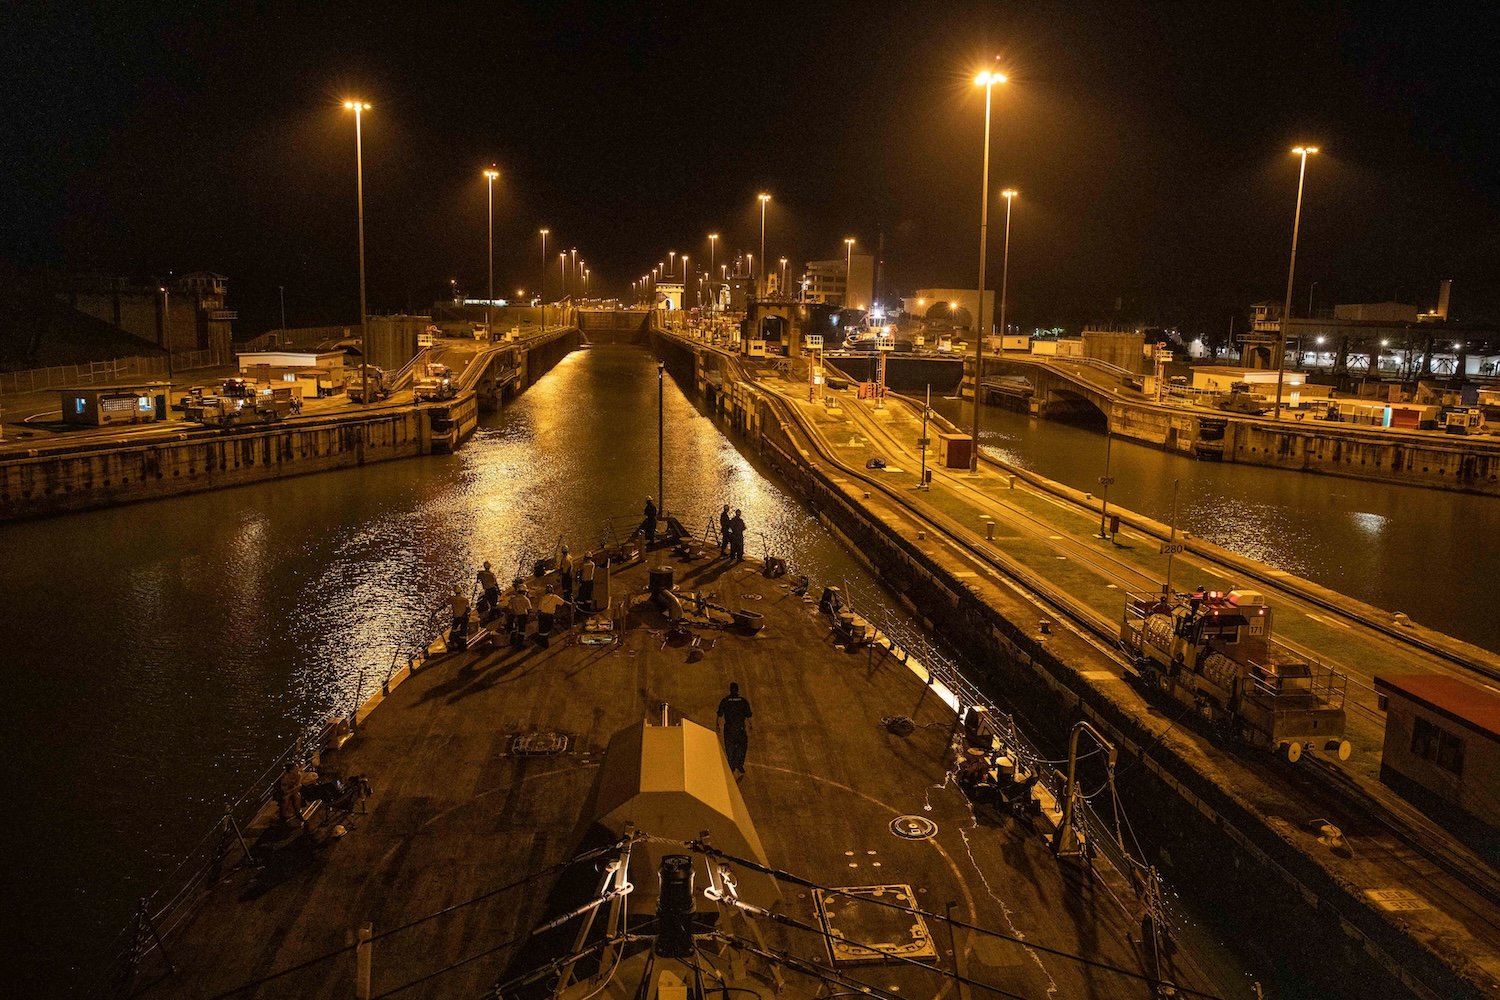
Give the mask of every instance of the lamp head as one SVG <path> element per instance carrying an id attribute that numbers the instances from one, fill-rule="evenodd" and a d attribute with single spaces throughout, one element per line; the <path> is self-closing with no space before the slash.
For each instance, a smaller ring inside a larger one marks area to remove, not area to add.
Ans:
<path id="1" fill-rule="evenodd" d="M 977 74 L 975 78 L 976 85 L 987 86 L 1006 83 L 1008 78 L 1005 74 L 995 71 L 985 70 Z"/>
<path id="2" fill-rule="evenodd" d="M 1018 195 L 1018 191 L 1014 189 L 1006 189 L 1001 192 L 1002 197 L 1009 199 L 1013 199 Z"/>
<path id="3" fill-rule="evenodd" d="M 1316 154 L 1320 152 L 1319 148 L 1315 146 L 1299 146 L 1294 148 L 1290 151 L 1296 155 L 1300 155 L 1304 156 Z"/>
<path id="4" fill-rule="evenodd" d="M 483 171 L 483 175 L 487 180 L 492 181 L 499 177 L 499 172 L 492 167 Z"/>
<path id="5" fill-rule="evenodd" d="M 546 228 L 542 228 L 538 231 L 541 235 L 545 236 L 550 234 L 550 229 Z"/>
<path id="6" fill-rule="evenodd" d="M 762 193 L 758 195 L 758 200 L 763 204 L 771 200 L 771 195 L 768 193 Z"/>
<path id="7" fill-rule="evenodd" d="M 372 106 L 367 102 L 354 99 L 350 99 L 343 102 L 343 107 L 348 110 L 353 110 L 358 111 L 369 110 Z"/>

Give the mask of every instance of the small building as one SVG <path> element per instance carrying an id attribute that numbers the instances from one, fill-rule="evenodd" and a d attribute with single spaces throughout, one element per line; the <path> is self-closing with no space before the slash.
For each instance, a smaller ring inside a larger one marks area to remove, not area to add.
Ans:
<path id="1" fill-rule="evenodd" d="M 168 419 L 168 400 L 171 382 L 148 382 L 134 385 L 101 387 L 93 386 L 60 389 L 63 424 L 93 426 L 148 423 Z"/>
<path id="2" fill-rule="evenodd" d="M 1192 369 L 1192 388 L 1206 392 L 1229 393 L 1237 382 L 1247 384 L 1250 392 L 1271 399 L 1275 398 L 1278 374 L 1276 370 L 1222 366 L 1199 366 Z M 1326 386 L 1308 384 L 1304 373 L 1285 372 L 1282 391 L 1284 405 L 1294 408 L 1307 404 L 1310 400 L 1327 401 L 1331 389 Z"/>
<path id="3" fill-rule="evenodd" d="M 1457 678 L 1440 675 L 1376 676 L 1375 689 L 1387 716 L 1381 770 L 1381 781 L 1421 806 L 1441 802 L 1496 829 L 1500 829 L 1500 799 L 1494 791 L 1500 781 L 1500 695 Z"/>
<path id="4" fill-rule="evenodd" d="M 242 377 L 261 383 L 301 383 L 306 398 L 331 395 L 344 391 L 347 377 L 346 365 L 349 356 L 342 350 L 272 350 L 247 352 L 238 355 L 239 372 Z"/>

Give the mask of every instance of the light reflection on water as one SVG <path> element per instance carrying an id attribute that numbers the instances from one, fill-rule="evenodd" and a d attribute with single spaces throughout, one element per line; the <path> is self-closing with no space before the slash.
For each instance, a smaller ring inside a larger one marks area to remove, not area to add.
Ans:
<path id="1" fill-rule="evenodd" d="M 424 645 L 437 625 L 436 610 L 453 583 L 469 588 L 478 565 L 487 558 L 506 576 L 527 568 L 563 536 L 577 554 L 600 541 L 607 521 L 621 537 L 638 523 L 645 496 L 657 492 L 656 362 L 637 348 L 619 347 L 576 353 L 481 428 L 460 452 L 0 528 L 8 571 L 0 580 L 12 665 L 3 751 L 4 792 L 13 816 L 0 835 L 4 856 L 26 862 L 4 866 L 0 895 L 33 901 L 7 940 L 36 981 L 24 994 L 52 992 L 94 967 L 95 953 L 127 920 L 132 905 L 220 815 L 225 796 L 240 793 L 299 731 L 371 692 L 393 663 Z M 867 577 L 798 504 L 762 476 L 668 379 L 664 386 L 667 504 L 696 535 L 725 502 L 743 508 L 750 533 L 746 551 L 759 556 L 763 534 L 790 540 L 790 562 L 817 581 L 854 579 L 874 595 Z"/>
<path id="2" fill-rule="evenodd" d="M 1493 565 L 1480 555 L 1484 544 L 1500 529 L 1500 499 L 1277 469 L 1200 461 L 1116 438 L 1111 447 L 1111 501 L 1164 522 L 1171 517 L 1173 479 L 1180 480 L 1179 526 L 1236 552 L 1306 578 L 1386 610 L 1405 612 L 1418 622 L 1492 650 L 1500 651 L 1500 619 L 1478 595 L 1491 591 Z M 1101 425 L 1093 430 L 985 406 L 981 438 L 987 453 L 1080 490 L 1095 491 L 1104 466 L 1105 440 Z M 933 407 L 962 427 L 972 426 L 972 409 L 954 398 L 934 399 Z"/>

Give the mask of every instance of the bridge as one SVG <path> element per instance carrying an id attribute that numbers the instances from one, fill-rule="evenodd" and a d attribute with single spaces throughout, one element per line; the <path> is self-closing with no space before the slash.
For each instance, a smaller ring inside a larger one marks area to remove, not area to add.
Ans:
<path id="1" fill-rule="evenodd" d="M 984 358 L 984 375 L 980 380 L 980 390 L 986 401 L 1047 417 L 1086 414 L 1092 410 L 1112 422 L 1114 408 L 1121 403 L 1154 403 L 1141 392 L 1141 376 L 1126 369 L 1090 358 L 1061 359 L 1026 355 L 1001 355 Z M 1019 379 L 1024 379 L 1031 389 L 1029 394 L 1020 389 Z"/>

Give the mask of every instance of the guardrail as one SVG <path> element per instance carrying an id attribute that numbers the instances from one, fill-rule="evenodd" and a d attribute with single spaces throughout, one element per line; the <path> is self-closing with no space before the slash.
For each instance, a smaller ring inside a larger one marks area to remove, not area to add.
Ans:
<path id="1" fill-rule="evenodd" d="M 166 355 L 159 356 L 133 356 L 89 363 L 47 367 L 0 373 L 0 392 L 11 394 L 77 385 L 92 385 L 148 376 L 166 377 L 168 365 Z M 173 351 L 173 370 L 189 370 L 210 367 L 222 363 L 211 350 Z"/>

